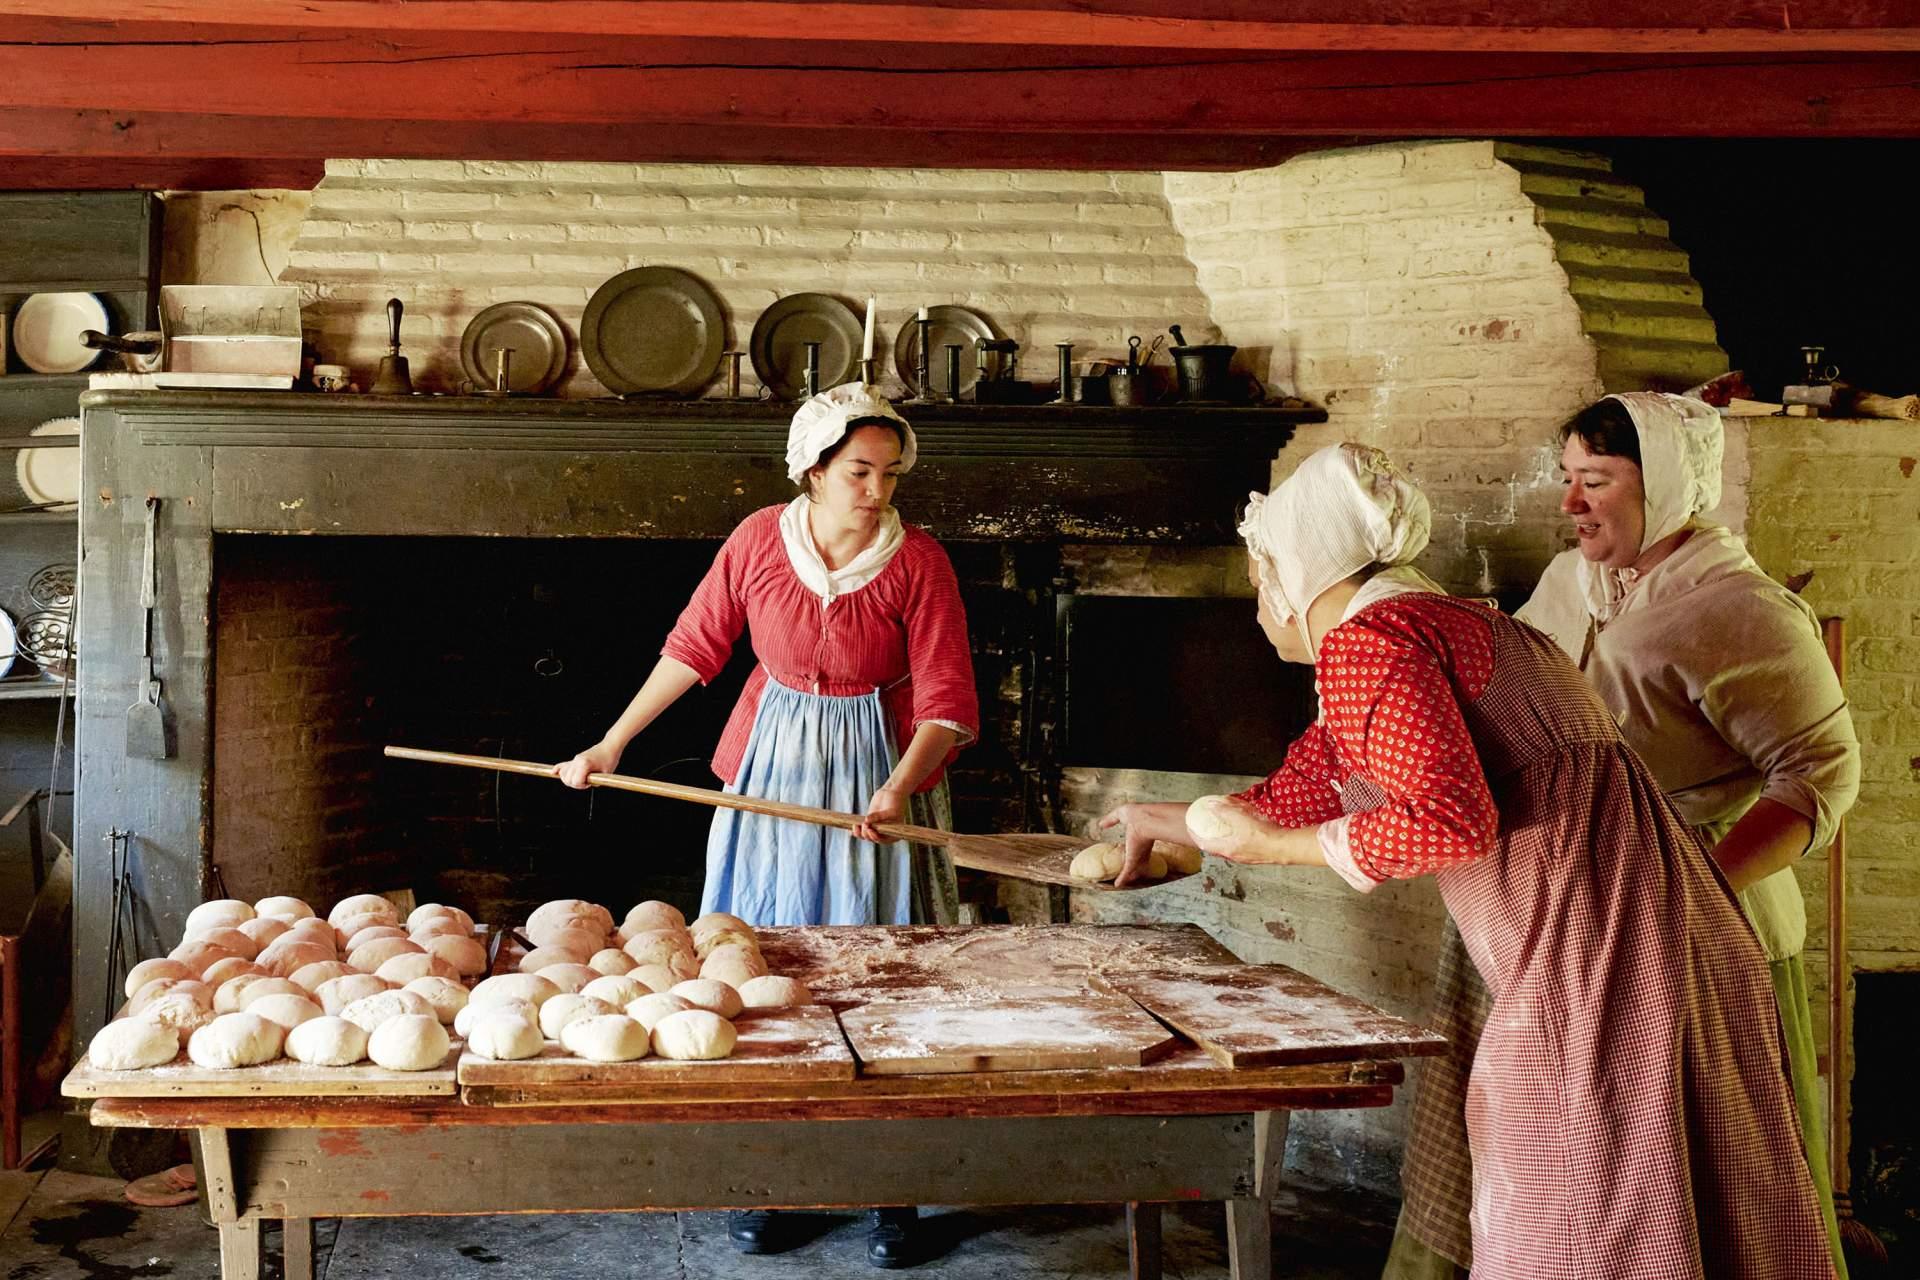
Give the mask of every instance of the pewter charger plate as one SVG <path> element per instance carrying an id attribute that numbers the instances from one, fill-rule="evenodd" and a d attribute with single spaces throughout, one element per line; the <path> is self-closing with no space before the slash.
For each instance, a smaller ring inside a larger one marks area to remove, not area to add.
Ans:
<path id="1" fill-rule="evenodd" d="M 493 390 L 498 351 L 510 348 L 508 388 L 518 394 L 539 395 L 554 387 L 565 371 L 567 362 L 567 338 L 559 319 L 537 303 L 510 300 L 490 306 L 476 314 L 463 333 L 461 345 L 461 368 L 477 390 Z"/>
<path id="2" fill-rule="evenodd" d="M 958 393 L 963 396 L 973 387 L 978 375 L 976 342 L 981 339 L 995 340 L 1000 336 L 991 321 L 979 313 L 961 305 L 943 304 L 929 307 L 929 378 L 933 391 L 947 393 L 945 345 L 961 345 Z M 909 387 L 915 387 L 919 324 L 911 317 L 901 323 L 894 342 L 895 367 L 900 378 Z"/>
<path id="3" fill-rule="evenodd" d="M 806 342 L 820 342 L 819 391 L 848 382 L 854 377 L 863 336 L 862 320 L 842 301 L 824 293 L 802 293 L 777 299 L 756 321 L 748 346 L 756 378 L 778 398 L 797 399 L 805 393 Z"/>
<path id="4" fill-rule="evenodd" d="M 602 284 L 589 301 L 581 321 L 581 351 L 594 376 L 615 395 L 642 393 L 692 395 L 711 382 L 725 345 L 725 319 L 718 296 L 693 274 L 677 268 L 653 266 L 624 271 Z"/>

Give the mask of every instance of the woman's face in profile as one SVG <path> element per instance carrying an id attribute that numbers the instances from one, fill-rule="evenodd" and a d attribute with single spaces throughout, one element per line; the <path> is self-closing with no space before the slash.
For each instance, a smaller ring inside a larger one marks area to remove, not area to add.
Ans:
<path id="1" fill-rule="evenodd" d="M 1248 561 L 1248 577 L 1256 592 L 1257 606 L 1257 621 L 1264 635 L 1283 661 L 1311 665 L 1314 659 L 1309 651 L 1296 619 L 1290 617 L 1282 620 L 1275 617 L 1269 607 L 1266 593 L 1262 592 L 1262 572 L 1257 560 L 1249 554 Z"/>

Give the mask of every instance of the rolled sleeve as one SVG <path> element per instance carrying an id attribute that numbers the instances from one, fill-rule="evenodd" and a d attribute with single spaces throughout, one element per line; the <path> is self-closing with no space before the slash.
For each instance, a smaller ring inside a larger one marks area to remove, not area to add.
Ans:
<path id="1" fill-rule="evenodd" d="M 1371 893 L 1379 881 L 1360 866 L 1353 853 L 1350 836 L 1352 815 L 1321 824 L 1316 831 L 1317 841 L 1328 866 L 1352 887 L 1363 893 Z"/>

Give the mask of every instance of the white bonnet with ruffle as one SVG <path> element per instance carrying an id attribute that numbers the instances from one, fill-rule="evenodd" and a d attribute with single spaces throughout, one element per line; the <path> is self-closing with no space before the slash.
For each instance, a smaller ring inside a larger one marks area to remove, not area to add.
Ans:
<path id="1" fill-rule="evenodd" d="M 882 418 L 899 425 L 903 437 L 899 472 L 909 472 L 917 457 L 917 440 L 909 423 L 896 412 L 888 400 L 857 380 L 820 392 L 802 403 L 791 420 L 786 456 L 789 479 L 799 484 L 808 470 L 818 463 L 820 456 L 845 436 L 849 423 L 867 418 Z"/>

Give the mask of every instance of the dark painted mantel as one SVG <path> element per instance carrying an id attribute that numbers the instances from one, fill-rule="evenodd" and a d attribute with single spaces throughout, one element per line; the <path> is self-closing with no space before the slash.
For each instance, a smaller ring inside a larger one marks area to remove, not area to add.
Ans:
<path id="1" fill-rule="evenodd" d="M 215 533 L 719 539 L 752 510 L 792 497 L 783 459 L 790 406 L 755 402 L 499 401 L 469 398 L 383 398 L 300 394 L 100 391 L 84 396 L 76 827 L 76 1032 L 86 1038 L 105 1013 L 110 906 L 109 832 L 129 832 L 140 944 L 148 955 L 177 942 L 186 914 L 212 885 Z M 909 406 L 922 456 L 898 499 L 908 519 L 947 541 L 1231 544 L 1235 512 L 1249 489 L 1266 487 L 1270 463 L 1298 423 L 1324 420 L 1319 409 Z M 177 743 L 171 760 L 130 759 L 124 750 L 127 707 L 134 702 L 142 623 L 139 586 L 146 498 L 159 498 L 154 657 Z"/>

